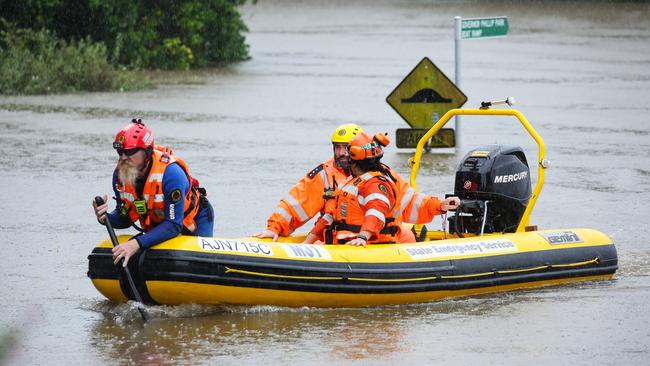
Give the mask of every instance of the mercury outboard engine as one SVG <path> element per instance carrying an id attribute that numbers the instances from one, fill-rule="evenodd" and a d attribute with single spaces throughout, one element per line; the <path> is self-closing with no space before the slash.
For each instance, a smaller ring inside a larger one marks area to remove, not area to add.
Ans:
<path id="1" fill-rule="evenodd" d="M 456 211 L 455 216 L 450 218 L 450 232 L 459 234 L 462 238 L 464 232 L 479 235 L 483 233 L 504 232 L 515 232 L 530 199 L 532 190 L 529 167 L 523 150 L 519 147 L 511 146 L 490 145 L 476 148 L 465 155 L 456 172 L 455 185 L 455 195 L 461 199 L 461 205 Z"/>

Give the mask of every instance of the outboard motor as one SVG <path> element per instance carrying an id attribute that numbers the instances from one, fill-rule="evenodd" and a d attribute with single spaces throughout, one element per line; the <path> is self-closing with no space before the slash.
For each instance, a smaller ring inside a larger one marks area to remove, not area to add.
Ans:
<path id="1" fill-rule="evenodd" d="M 511 146 L 489 145 L 479 147 L 466 154 L 457 169 L 455 181 L 455 195 L 461 199 L 461 204 L 454 217 L 449 218 L 450 222 L 450 232 L 459 234 L 462 238 L 463 233 L 472 233 L 478 235 L 485 233 L 502 232 L 515 232 L 531 196 L 531 183 L 529 167 L 524 152 L 520 147 Z"/>

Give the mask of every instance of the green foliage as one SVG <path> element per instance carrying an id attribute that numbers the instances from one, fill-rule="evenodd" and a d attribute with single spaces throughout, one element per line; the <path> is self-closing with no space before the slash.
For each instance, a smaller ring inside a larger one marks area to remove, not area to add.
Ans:
<path id="1" fill-rule="evenodd" d="M 212 0 L 204 0 L 200 1 L 188 1 L 181 6 L 176 25 L 183 36 L 183 42 L 189 46 L 195 54 L 196 60 L 196 66 L 201 67 L 227 62 L 244 60 L 248 58 L 248 50 L 243 33 L 248 30 L 241 18 L 236 6 L 240 5 L 244 1 Z"/>
<path id="2" fill-rule="evenodd" d="M 16 343 L 16 337 L 15 333 L 11 330 L 3 330 L 0 334 L 0 365 L 4 364 L 4 362 L 8 356 L 9 352 L 15 347 Z"/>
<path id="3" fill-rule="evenodd" d="M 94 43 L 88 38 L 70 42 L 58 39 L 50 31 L 35 31 L 28 29 L 17 29 L 6 24 L 0 34 L 0 94 L 44 94 L 62 92 L 117 90 L 129 90 L 141 88 L 149 85 L 149 81 L 130 72 L 116 70 L 108 63 L 106 47 L 100 43 Z"/>
<path id="4" fill-rule="evenodd" d="M 132 68 L 173 69 L 184 69 L 211 66 L 248 59 L 248 50 L 243 33 L 248 30 L 236 8 L 246 0 L 32 0 L 11 1 L 0 0 L 0 14 L 21 28 L 47 29 L 66 41 L 89 39 L 106 45 L 108 58 L 111 63 Z"/>
<path id="5" fill-rule="evenodd" d="M 179 37 L 168 39 L 164 39 L 162 47 L 158 48 L 152 56 L 153 56 L 152 64 L 156 64 L 159 69 L 171 70 L 175 69 L 180 70 L 188 70 L 194 59 L 192 51 L 190 48 L 183 44 Z"/>
<path id="6" fill-rule="evenodd" d="M 26 94 L 110 90 L 130 90 L 150 86 L 150 80 L 139 73 L 126 71 L 124 69 L 147 69 L 182 70 L 219 65 L 248 59 L 248 49 L 243 34 L 247 29 L 237 9 L 246 0 L 24 0 L 18 1 L 0 0 L 0 59 L 0 94 Z"/>
<path id="7" fill-rule="evenodd" d="M 58 10 L 62 8 L 64 4 L 64 0 L 23 0 L 19 1 L 5 0 L 0 0 L 0 13 L 2 17 L 21 28 L 46 29 L 55 29 L 55 22 L 57 18 Z"/>

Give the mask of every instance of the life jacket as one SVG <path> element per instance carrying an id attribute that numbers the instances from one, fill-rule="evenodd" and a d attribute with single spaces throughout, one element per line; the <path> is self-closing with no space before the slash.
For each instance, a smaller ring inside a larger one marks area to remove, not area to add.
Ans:
<path id="1" fill-rule="evenodd" d="M 336 205 L 335 194 L 338 188 L 338 181 L 344 181 L 347 176 L 339 170 L 336 166 L 336 162 L 332 158 L 324 167 L 324 173 L 326 174 L 321 174 L 323 177 L 324 184 L 322 197 L 324 202 L 323 208 L 320 211 L 322 215 L 326 212 L 332 212 Z"/>
<path id="2" fill-rule="evenodd" d="M 132 222 L 139 220 L 142 228 L 146 233 L 165 219 L 165 200 L 162 183 L 165 170 L 172 163 L 177 163 L 184 171 L 190 185 L 189 189 L 184 198 L 184 204 L 183 233 L 193 233 L 196 229 L 195 217 L 200 208 L 201 195 L 195 181 L 191 176 L 185 162 L 181 159 L 170 154 L 168 155 L 158 150 L 153 150 L 151 167 L 142 191 L 142 195 L 138 197 L 135 186 L 128 184 L 124 186 L 118 180 L 117 185 L 122 203 L 122 214 L 128 214 Z"/>
<path id="3" fill-rule="evenodd" d="M 393 181 L 379 172 L 368 172 L 358 177 L 348 177 L 344 182 L 341 188 L 335 194 L 335 199 L 336 205 L 332 215 L 325 214 L 323 217 L 326 221 L 333 220 L 325 231 L 325 242 L 329 244 L 342 244 L 357 237 L 365 220 L 366 211 L 364 208 L 366 198 L 359 195 L 359 191 L 361 191 L 363 186 L 373 179 L 379 179 L 391 187 L 395 195 L 394 199 L 394 203 L 389 212 L 384 218 L 384 227 L 375 235 L 368 239 L 368 244 L 385 243 L 394 243 L 398 242 L 401 224 L 400 207 L 399 203 L 401 198 L 397 187 Z"/>

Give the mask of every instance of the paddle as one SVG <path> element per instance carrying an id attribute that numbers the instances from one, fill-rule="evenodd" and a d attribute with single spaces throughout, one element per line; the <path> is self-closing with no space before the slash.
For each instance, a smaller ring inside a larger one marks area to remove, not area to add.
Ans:
<path id="1" fill-rule="evenodd" d="M 137 289 L 131 274 L 129 268 L 120 266 L 124 271 L 130 287 L 133 294 L 135 298 L 138 303 L 138 310 L 142 317 L 145 322 L 150 318 L 144 307 L 141 295 Z M 113 245 L 116 248 L 119 244 L 116 235 L 107 216 L 105 219 L 105 224 Z M 95 202 L 98 206 L 104 204 L 103 198 L 99 196 L 95 196 Z"/>

